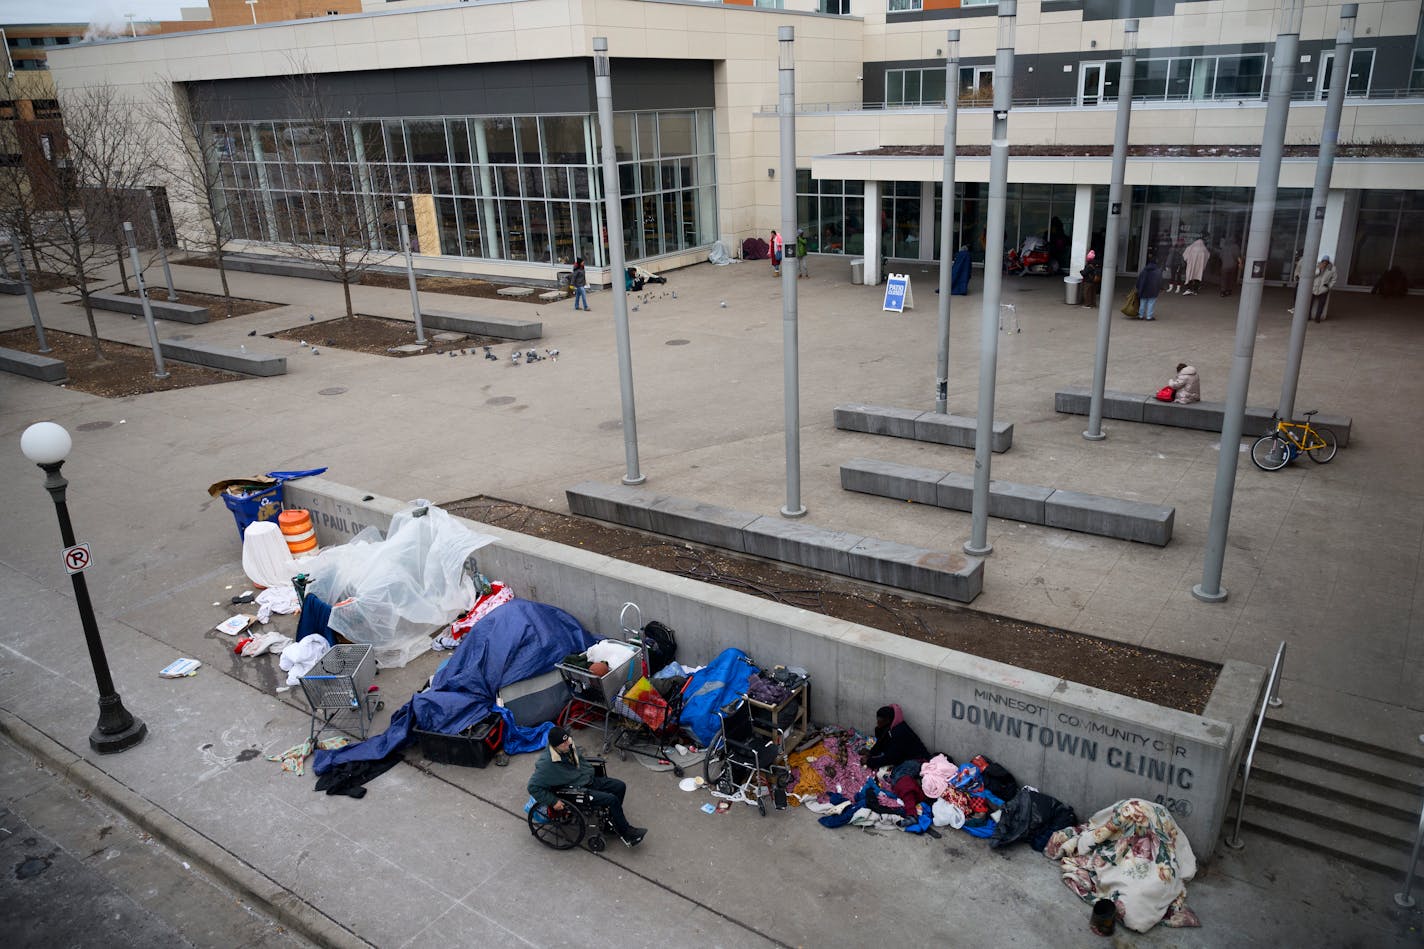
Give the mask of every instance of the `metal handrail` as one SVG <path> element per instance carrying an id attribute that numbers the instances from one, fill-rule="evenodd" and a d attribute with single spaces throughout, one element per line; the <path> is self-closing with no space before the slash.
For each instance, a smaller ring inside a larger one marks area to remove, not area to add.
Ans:
<path id="1" fill-rule="evenodd" d="M 1272 666 L 1268 682 L 1257 717 L 1253 735 L 1248 751 L 1244 768 L 1236 818 L 1232 837 L 1224 843 L 1233 850 L 1242 850 L 1246 844 L 1240 839 L 1240 830 L 1254 756 L 1256 750 L 1268 707 L 1273 708 L 1279 707 L 1283 704 L 1278 695 L 1280 676 L 1287 644 L 1282 640 Z"/>

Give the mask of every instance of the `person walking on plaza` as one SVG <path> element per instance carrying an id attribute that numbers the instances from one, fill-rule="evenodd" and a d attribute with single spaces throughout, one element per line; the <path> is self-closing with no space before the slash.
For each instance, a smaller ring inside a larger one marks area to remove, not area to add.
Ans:
<path id="1" fill-rule="evenodd" d="M 1146 264 L 1138 277 L 1136 285 L 1140 309 L 1139 318 L 1146 321 L 1153 321 L 1155 317 L 1155 306 L 1162 287 L 1162 278 L 1161 271 L 1155 259 L 1149 258 Z"/>
<path id="2" fill-rule="evenodd" d="M 782 238 L 776 230 L 772 230 L 769 243 L 772 263 L 772 268 L 774 276 L 780 276 L 782 263 L 784 252 L 784 243 Z"/>
<path id="3" fill-rule="evenodd" d="M 1223 241 L 1220 251 L 1221 259 L 1220 282 L 1220 295 L 1224 297 L 1232 295 L 1237 284 L 1241 263 L 1241 250 L 1234 238 L 1229 236 Z"/>
<path id="4" fill-rule="evenodd" d="M 1184 295 L 1196 295 L 1199 290 L 1210 254 L 1203 235 L 1197 238 L 1184 252 L 1186 289 L 1183 291 Z"/>
<path id="5" fill-rule="evenodd" d="M 1330 293 L 1336 282 L 1337 276 L 1336 269 L 1328 256 L 1323 256 L 1318 263 L 1316 270 L 1313 276 L 1312 293 L 1308 315 L 1310 319 L 1319 322 L 1325 319 Z"/>
<path id="6" fill-rule="evenodd" d="M 797 259 L 798 273 L 798 278 L 802 278 L 809 277 L 809 270 L 807 254 L 808 246 L 805 236 L 804 229 L 798 229 L 797 236 L 795 243 L 795 254 Z"/>
<path id="7" fill-rule="evenodd" d="M 566 788 L 587 789 L 595 806 L 606 808 L 615 831 L 627 847 L 637 847 L 647 834 L 647 829 L 632 826 L 626 819 L 623 808 L 626 786 L 621 780 L 595 775 L 593 764 L 580 756 L 571 736 L 561 726 L 555 725 L 549 730 L 547 751 L 539 757 L 526 788 L 538 804 L 557 814 L 565 808 L 565 803 L 557 797 L 555 791 Z"/>
<path id="8" fill-rule="evenodd" d="M 584 258 L 578 257 L 574 264 L 571 281 L 574 292 L 574 310 L 590 311 L 587 299 L 587 279 Z"/>
<path id="9" fill-rule="evenodd" d="M 1096 251 L 1090 250 L 1086 253 L 1085 266 L 1079 271 L 1082 279 L 1082 305 L 1089 308 L 1094 308 L 1097 304 L 1098 290 L 1101 282 L 1102 270 L 1101 266 L 1097 261 Z"/>

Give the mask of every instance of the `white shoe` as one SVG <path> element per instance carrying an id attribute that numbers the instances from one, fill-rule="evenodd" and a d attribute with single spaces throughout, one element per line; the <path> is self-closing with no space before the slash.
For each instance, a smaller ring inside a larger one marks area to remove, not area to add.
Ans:
<path id="1" fill-rule="evenodd" d="M 1291 307 L 1287 309 L 1288 314 L 1289 314 L 1293 315 L 1294 311 L 1294 307 Z"/>

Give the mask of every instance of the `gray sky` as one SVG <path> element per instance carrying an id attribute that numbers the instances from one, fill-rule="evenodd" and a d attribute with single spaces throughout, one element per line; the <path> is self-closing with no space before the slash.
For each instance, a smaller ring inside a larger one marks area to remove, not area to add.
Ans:
<path id="1" fill-rule="evenodd" d="M 181 6 L 205 6 L 205 0 L 0 0 L 0 23 L 35 23 L 58 22 L 92 23 L 97 21 L 111 24 L 124 25 L 128 22 L 124 14 L 133 13 L 137 21 L 172 19 L 179 19 Z"/>

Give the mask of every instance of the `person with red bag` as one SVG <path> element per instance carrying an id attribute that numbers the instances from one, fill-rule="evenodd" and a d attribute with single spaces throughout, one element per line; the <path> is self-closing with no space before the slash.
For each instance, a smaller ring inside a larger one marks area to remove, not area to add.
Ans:
<path id="1" fill-rule="evenodd" d="M 1199 377 L 1196 368 L 1180 362 L 1177 366 L 1177 375 L 1155 394 L 1155 398 L 1160 401 L 1187 404 L 1198 402 L 1201 398 Z"/>

